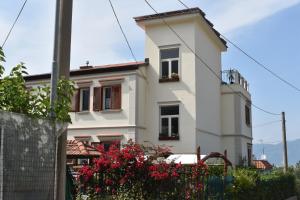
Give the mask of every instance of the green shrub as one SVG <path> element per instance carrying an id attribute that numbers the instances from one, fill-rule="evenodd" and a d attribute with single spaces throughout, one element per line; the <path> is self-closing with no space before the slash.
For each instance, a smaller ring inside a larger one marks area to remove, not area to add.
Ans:
<path id="1" fill-rule="evenodd" d="M 209 165 L 208 171 L 209 175 L 218 176 L 223 176 L 224 172 L 224 167 L 223 165 L 217 166 L 219 165 L 213 166 L 215 165 Z"/>
<path id="2" fill-rule="evenodd" d="M 294 195 L 295 195 L 295 190 L 296 186 L 295 177 L 292 173 L 288 173 L 284 174 L 285 173 L 275 171 L 267 174 L 262 174 L 255 170 L 245 169 L 239 169 L 234 172 L 234 180 L 235 178 L 234 185 L 232 191 L 234 199 L 242 200 L 251 198 L 253 200 L 280 200 L 285 199 Z"/>
<path id="3" fill-rule="evenodd" d="M 296 190 L 298 198 L 299 200 L 300 198 L 300 161 L 295 165 L 294 169 L 294 173 L 296 178 Z"/>
<path id="4" fill-rule="evenodd" d="M 235 199 L 244 200 L 249 199 L 250 195 L 252 199 L 257 199 L 257 197 L 256 197 L 258 192 L 257 189 L 258 189 L 257 186 L 260 178 L 258 173 L 256 170 L 244 169 L 239 169 L 234 172 L 234 178 L 233 195 Z"/>

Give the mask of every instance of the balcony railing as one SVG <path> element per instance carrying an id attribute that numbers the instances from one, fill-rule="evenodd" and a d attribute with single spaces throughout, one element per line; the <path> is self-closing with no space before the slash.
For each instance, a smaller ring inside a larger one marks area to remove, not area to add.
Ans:
<path id="1" fill-rule="evenodd" d="M 249 91 L 249 84 L 245 78 L 235 69 L 229 69 L 231 70 L 226 70 L 222 71 L 222 84 L 237 84 L 239 85 L 247 91 Z"/>

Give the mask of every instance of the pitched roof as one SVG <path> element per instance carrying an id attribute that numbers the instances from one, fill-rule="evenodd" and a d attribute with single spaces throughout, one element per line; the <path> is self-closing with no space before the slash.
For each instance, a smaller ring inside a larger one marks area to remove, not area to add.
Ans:
<path id="1" fill-rule="evenodd" d="M 66 145 L 67 151 L 67 156 L 99 156 L 100 154 L 100 152 L 95 148 L 89 145 L 82 142 L 83 141 L 73 140 L 67 140 L 67 147 Z"/>
<path id="2" fill-rule="evenodd" d="M 81 66 L 80 69 L 70 71 L 70 76 L 77 76 L 84 75 L 95 74 L 111 72 L 127 71 L 131 70 L 135 70 L 139 68 L 140 66 L 144 66 L 148 65 L 148 64 L 147 60 L 146 62 L 129 62 L 125 63 L 113 64 L 97 66 Z M 26 76 L 24 77 L 25 81 L 31 81 L 48 79 L 52 78 L 50 73 L 45 73 L 43 74 L 32 75 Z"/>
<path id="3" fill-rule="evenodd" d="M 267 169 L 271 169 L 274 167 L 266 160 L 253 160 L 253 162 L 256 168 L 258 169 L 262 169 L 267 170 Z"/>
<path id="4" fill-rule="evenodd" d="M 197 7 L 196 8 L 192 8 L 180 10 L 165 12 L 156 14 L 134 17 L 135 21 L 138 22 L 149 20 L 164 18 L 177 16 L 191 14 L 200 14 L 215 34 L 226 47 L 227 47 L 226 42 L 222 37 L 221 39 L 221 34 L 215 29 L 213 23 L 208 20 L 205 16 L 206 15 L 202 10 Z"/>

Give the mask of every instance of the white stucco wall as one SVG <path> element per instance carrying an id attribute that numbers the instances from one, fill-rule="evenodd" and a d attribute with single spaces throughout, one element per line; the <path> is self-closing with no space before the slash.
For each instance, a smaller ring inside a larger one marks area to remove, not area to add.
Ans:
<path id="1" fill-rule="evenodd" d="M 145 33 L 146 31 L 145 57 L 150 59 L 150 64 L 147 68 L 147 90 L 146 97 L 147 101 L 146 108 L 146 130 L 150 142 L 156 144 L 166 144 L 172 147 L 173 152 L 178 153 L 194 153 L 196 149 L 195 144 L 195 108 L 195 57 L 170 30 L 167 26 L 161 24 L 159 25 L 153 25 L 146 26 Z M 174 103 L 179 104 L 180 108 L 179 127 L 179 141 L 159 141 L 159 105 L 164 103 Z M 160 61 L 159 53 L 160 47 L 170 46 L 178 45 L 180 49 L 180 67 L 179 72 L 180 80 L 179 82 L 159 83 Z M 172 28 L 194 49 L 195 48 L 194 25 L 192 22 L 184 22 L 182 23 L 171 24 Z"/>
<path id="2" fill-rule="evenodd" d="M 252 144 L 252 127 L 251 123 L 250 126 L 246 125 L 245 116 L 245 106 L 247 101 L 251 101 L 251 97 L 249 93 L 243 88 L 239 85 L 235 84 L 231 84 L 229 89 L 229 87 L 223 84 L 221 88 L 222 94 L 222 102 L 221 106 L 222 110 L 222 134 L 223 132 L 222 140 L 223 148 L 227 150 L 228 154 L 228 158 L 235 164 L 241 164 L 241 160 L 244 158 L 248 159 L 248 144 Z M 234 90 L 235 92 L 231 91 Z"/>
<path id="3" fill-rule="evenodd" d="M 72 123 L 68 128 L 68 139 L 75 139 L 76 136 L 85 136 L 90 135 L 91 136 L 90 142 L 98 142 L 101 140 L 109 139 L 109 137 L 98 137 L 96 136 L 111 134 L 120 134 L 124 136 L 114 139 L 121 139 L 123 144 L 124 143 L 131 139 L 135 140 L 137 131 L 136 120 L 137 116 L 136 105 L 137 80 L 138 78 L 137 71 L 130 71 L 126 72 L 118 72 L 101 74 L 91 75 L 84 75 L 73 77 L 70 79 L 75 82 L 75 87 L 78 88 L 77 83 L 84 82 L 91 82 L 90 86 L 90 110 L 82 112 L 70 112 Z M 99 81 L 115 84 L 121 84 L 121 110 L 115 111 L 107 111 L 93 112 L 93 100 L 94 92 L 93 88 L 101 85 Z M 36 87 L 45 83 L 49 84 L 49 80 L 38 81 L 28 82 L 26 85 Z"/>
<path id="4" fill-rule="evenodd" d="M 136 112 L 137 112 L 136 121 L 136 139 L 138 143 L 142 144 L 146 141 L 148 141 L 149 136 L 147 135 L 146 126 L 146 113 L 147 93 L 147 85 L 146 68 L 148 67 L 140 67 L 137 74 L 137 84 L 136 89 L 137 87 L 136 103 L 137 107 Z"/>
<path id="5" fill-rule="evenodd" d="M 114 77 L 114 73 L 110 73 L 112 74 L 99 75 L 96 77 L 91 79 L 91 77 L 80 77 L 80 79 L 84 79 L 86 78 L 93 81 L 93 83 L 90 87 L 90 112 L 81 112 L 71 113 L 72 124 L 69 125 L 68 136 L 69 139 L 73 139 L 77 134 L 88 135 L 92 135 L 111 134 L 123 134 L 122 141 L 123 143 L 128 141 L 130 138 L 135 140 L 136 113 L 136 85 L 137 77 L 135 73 L 117 73 L 117 76 L 122 78 L 123 80 L 120 81 L 121 87 L 121 111 L 107 111 L 93 112 L 93 87 L 100 86 L 99 80 L 105 80 L 109 82 L 109 79 Z M 98 142 L 103 137 L 92 137 L 92 141 Z M 74 78 L 73 81 L 81 81 L 77 78 Z"/>
<path id="6" fill-rule="evenodd" d="M 213 70 L 215 74 L 219 75 L 221 70 L 221 53 L 223 50 L 215 41 L 212 35 L 206 27 L 202 22 L 198 20 L 195 24 L 196 29 L 195 30 L 196 52 L 198 56 L 195 58 L 196 68 L 195 78 L 196 80 L 196 113 L 197 145 L 201 147 L 201 153 L 218 152 L 222 152 L 221 143 L 221 103 L 220 84 L 220 80 L 209 70 Z"/>

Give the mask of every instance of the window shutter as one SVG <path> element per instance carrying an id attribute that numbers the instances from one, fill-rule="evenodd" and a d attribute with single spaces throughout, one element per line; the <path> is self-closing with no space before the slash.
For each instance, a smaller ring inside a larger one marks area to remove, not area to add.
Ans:
<path id="1" fill-rule="evenodd" d="M 102 110 L 102 87 L 94 87 L 94 92 L 93 105 L 93 109 L 94 111 L 98 111 Z"/>
<path id="2" fill-rule="evenodd" d="M 121 85 L 115 85 L 113 86 L 112 87 L 112 109 L 121 109 Z"/>
<path id="3" fill-rule="evenodd" d="M 71 103 L 71 110 L 69 111 L 74 112 L 78 112 L 79 110 L 80 93 L 80 92 L 79 88 L 78 90 L 77 88 L 74 92 Z"/>

